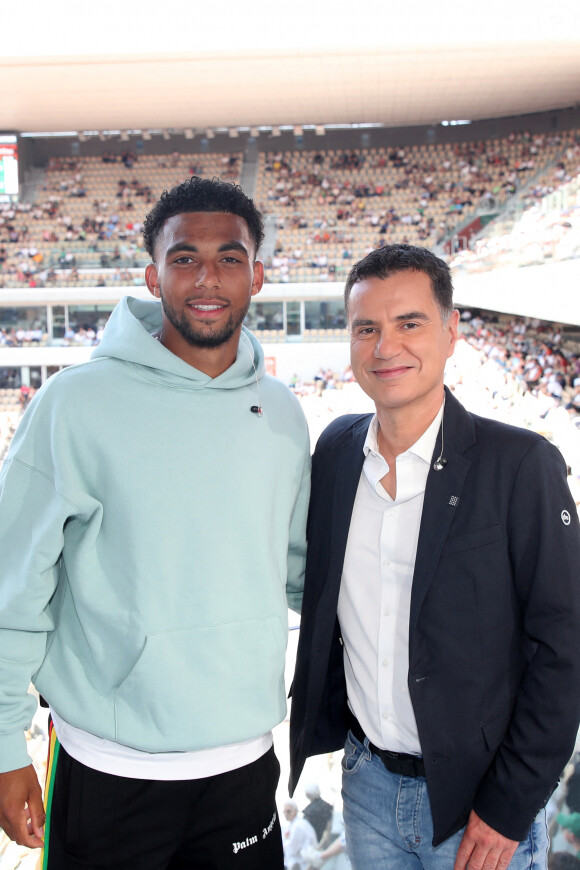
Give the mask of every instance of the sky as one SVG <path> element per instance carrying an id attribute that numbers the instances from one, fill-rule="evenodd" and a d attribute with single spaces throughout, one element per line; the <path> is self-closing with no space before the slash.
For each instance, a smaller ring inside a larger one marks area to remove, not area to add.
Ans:
<path id="1" fill-rule="evenodd" d="M 556 40 L 580 42 L 580 4 L 575 0 L 484 0 L 478 7 L 461 0 L 405 0 L 359 0 L 346 4 L 331 0 L 185 0 L 100 0 L 91 4 L 70 0 L 28 0 L 24 2 L 5 2 L 0 18 L 0 54 L 3 58 L 117 54 L 192 53 L 241 53 L 263 48 L 264 53 L 307 50 L 322 46 L 333 46 L 339 49 L 400 45 L 468 44 L 473 43 Z"/>

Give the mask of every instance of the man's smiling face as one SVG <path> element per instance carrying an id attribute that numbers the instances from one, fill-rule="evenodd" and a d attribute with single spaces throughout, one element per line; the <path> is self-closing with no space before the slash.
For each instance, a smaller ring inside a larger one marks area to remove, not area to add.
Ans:
<path id="1" fill-rule="evenodd" d="M 446 360 L 453 352 L 457 336 L 457 311 L 453 312 L 447 322 L 443 320 L 432 289 L 430 277 L 426 274 L 412 269 L 393 273 L 389 278 L 369 278 L 353 285 L 348 302 L 348 316 L 351 335 L 351 357 L 353 372 L 360 386 L 375 402 L 378 409 L 391 410 L 403 407 L 415 407 L 418 412 L 436 413 L 443 398 L 443 379 Z"/>
<path id="2" fill-rule="evenodd" d="M 148 266 L 146 272 L 147 285 L 152 294 L 161 298 L 163 309 L 162 339 L 165 345 L 182 358 L 189 356 L 186 347 L 209 349 L 231 344 L 237 348 L 240 330 L 252 296 L 260 291 L 263 281 L 263 267 L 259 261 L 254 262 L 255 246 L 244 218 L 229 213 L 215 212 L 185 212 L 173 216 L 166 221 L 155 244 L 155 263 Z"/>

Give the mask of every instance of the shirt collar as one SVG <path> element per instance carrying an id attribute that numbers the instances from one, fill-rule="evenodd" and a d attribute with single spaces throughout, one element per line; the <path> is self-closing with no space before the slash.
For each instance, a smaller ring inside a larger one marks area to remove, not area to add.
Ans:
<path id="1" fill-rule="evenodd" d="M 436 416 L 430 425 L 414 444 L 409 447 L 402 455 L 413 454 L 427 463 L 430 463 L 433 453 L 444 410 L 444 400 Z M 379 426 L 376 412 L 371 421 L 363 447 L 364 456 L 367 457 L 370 451 L 380 456 L 378 445 L 378 436 Z"/>

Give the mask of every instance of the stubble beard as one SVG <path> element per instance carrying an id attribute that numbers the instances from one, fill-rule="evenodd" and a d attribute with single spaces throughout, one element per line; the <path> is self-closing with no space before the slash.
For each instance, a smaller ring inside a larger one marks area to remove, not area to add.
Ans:
<path id="1" fill-rule="evenodd" d="M 248 311 L 250 303 L 249 299 L 243 310 L 239 310 L 236 315 L 231 311 L 225 323 L 215 327 L 207 326 L 202 329 L 196 328 L 184 313 L 180 313 L 166 301 L 159 287 L 162 307 L 164 314 L 172 325 L 190 346 L 200 348 L 216 348 L 226 343 L 231 339 L 242 324 Z"/>

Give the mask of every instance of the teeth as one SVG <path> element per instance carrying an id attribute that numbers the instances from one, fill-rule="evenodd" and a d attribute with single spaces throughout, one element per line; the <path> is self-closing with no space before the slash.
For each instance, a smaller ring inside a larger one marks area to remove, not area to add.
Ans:
<path id="1" fill-rule="evenodd" d="M 197 308 L 197 309 L 206 311 L 217 310 L 223 307 L 224 306 L 218 305 L 194 305 L 193 307 Z"/>

